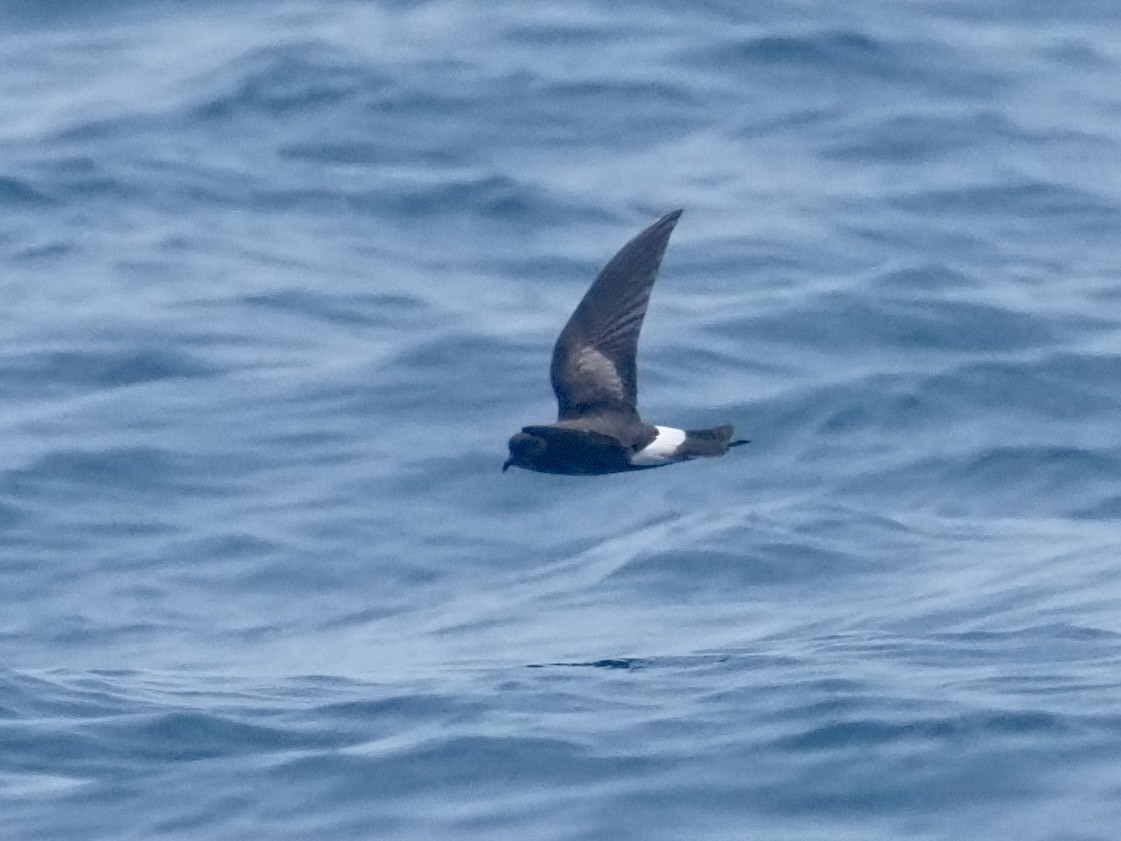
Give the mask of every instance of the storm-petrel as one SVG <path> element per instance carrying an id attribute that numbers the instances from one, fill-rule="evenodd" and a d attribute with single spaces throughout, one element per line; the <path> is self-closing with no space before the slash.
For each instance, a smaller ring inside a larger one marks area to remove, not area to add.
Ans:
<path id="1" fill-rule="evenodd" d="M 723 456 L 729 448 L 748 442 L 732 439 L 734 428 L 730 424 L 694 431 L 643 423 L 637 410 L 636 352 L 638 339 L 655 277 L 671 234 L 682 212 L 677 210 L 665 215 L 632 239 L 603 268 L 561 332 L 554 349 L 550 373 L 559 408 L 556 424 L 526 427 L 509 440 L 510 458 L 503 464 L 503 472 L 513 465 L 534 471 L 559 474 L 592 475 L 651 468 L 695 458 Z"/>

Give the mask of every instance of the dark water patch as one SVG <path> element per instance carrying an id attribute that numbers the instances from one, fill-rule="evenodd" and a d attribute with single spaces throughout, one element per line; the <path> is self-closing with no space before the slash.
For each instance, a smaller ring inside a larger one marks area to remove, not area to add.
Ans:
<path id="1" fill-rule="evenodd" d="M 78 248 L 75 243 L 62 241 L 54 241 L 21 248 L 11 255 L 12 261 L 20 263 L 46 263 L 70 256 L 77 252 Z"/>
<path id="2" fill-rule="evenodd" d="M 996 447 L 972 459 L 962 476 L 984 487 L 992 487 L 1011 476 L 1026 478 L 1034 475 L 1042 490 L 1061 492 L 1085 481 L 1109 483 L 1121 475 L 1121 461 L 1115 453 L 1076 447 L 1035 445 L 1015 447 Z"/>
<path id="3" fill-rule="evenodd" d="M 1057 423 L 1094 418 L 1107 422 L 1121 406 L 1121 397 L 1113 386 L 1121 374 L 1121 358 L 1060 353 L 1026 361 L 996 361 L 962 365 L 931 375 L 871 375 L 852 382 L 805 390 L 792 402 L 790 410 L 802 425 L 816 423 L 816 429 L 839 444 L 856 442 L 852 435 L 867 432 L 886 434 L 908 430 L 924 430 L 941 437 L 951 438 L 949 430 L 967 418 L 976 421 L 984 417 L 998 419 L 1010 437 L 1045 420 Z"/>
<path id="4" fill-rule="evenodd" d="M 441 790 L 479 791 L 480 787 L 494 792 L 512 783 L 532 790 L 554 785 L 581 784 L 644 771 L 651 764 L 641 758 L 600 756 L 582 745 L 557 739 L 510 736 L 498 737 L 463 735 L 429 739 L 406 745 L 401 749 L 372 756 L 317 755 L 293 760 L 268 772 L 267 777 L 273 781 L 328 780 L 337 795 L 348 799 L 361 791 L 368 791 L 368 779 L 379 779 L 382 796 L 412 796 L 437 784 Z"/>
<path id="5" fill-rule="evenodd" d="M 0 531 L 6 530 L 25 522 L 30 513 L 27 510 L 21 507 L 4 501 L 0 501 Z"/>
<path id="6" fill-rule="evenodd" d="M 215 757 L 329 747 L 347 743 L 334 734 L 320 730 L 314 731 L 244 722 L 225 716 L 194 711 L 160 713 L 153 715 L 127 715 L 103 722 L 92 723 L 83 729 L 98 743 L 100 752 L 141 764 L 196 761 Z"/>
<path id="7" fill-rule="evenodd" d="M 898 209 L 929 218 L 933 215 L 948 220 L 962 222 L 972 218 L 995 217 L 1003 225 L 1038 221 L 1048 229 L 1078 230 L 1088 234 L 1103 234 L 1116 230 L 1121 221 L 1121 206 L 1101 195 L 1079 188 L 1039 181 L 1022 181 L 1014 184 L 981 185 L 947 190 L 927 190 L 898 197 L 891 202 Z"/>
<path id="8" fill-rule="evenodd" d="M 86 154 L 68 150 L 53 149 L 49 157 L 43 157 L 34 163 L 35 171 L 42 173 L 49 180 L 79 176 L 88 177 L 100 172 L 105 163 L 101 159 L 90 154 Z"/>
<path id="9" fill-rule="evenodd" d="M 715 327 L 723 333 L 735 328 L 736 334 L 778 343 L 797 342 L 799 346 L 834 353 L 890 348 L 893 353 L 934 350 L 963 352 L 1008 351 L 1050 344 L 1054 338 L 1053 330 L 1045 316 L 985 303 L 927 297 L 920 298 L 872 299 L 866 295 L 844 292 L 819 295 L 798 306 L 765 315 L 738 319 L 731 327 Z"/>
<path id="10" fill-rule="evenodd" d="M 83 531 L 89 536 L 107 540 L 152 537 L 166 537 L 178 532 L 177 526 L 166 523 L 158 522 L 137 522 L 107 518 L 99 521 L 83 524 Z"/>
<path id="11" fill-rule="evenodd" d="M 905 742 L 956 742 L 971 743 L 977 740 L 1014 736 L 1064 737 L 1078 732 L 1080 728 L 1063 717 L 1047 713 L 1018 711 L 996 711 L 991 713 L 975 713 L 961 716 L 897 723 L 875 719 L 847 721 L 824 725 L 807 732 L 777 740 L 774 745 L 782 750 L 805 751 L 829 751 L 848 748 L 863 750 L 880 746 Z"/>
<path id="12" fill-rule="evenodd" d="M 514 278 L 531 279 L 535 286 L 540 283 L 541 288 L 547 288 L 551 283 L 562 284 L 571 283 L 578 278 L 589 283 L 596 270 L 595 261 L 549 254 L 500 253 L 495 255 L 487 255 L 469 263 L 470 268 L 486 276 L 490 275 L 506 279 Z M 589 210 L 582 218 L 589 222 L 617 222 L 608 214 Z"/>
<path id="13" fill-rule="evenodd" d="M 227 532 L 185 541 L 179 540 L 168 543 L 164 550 L 174 559 L 184 572 L 202 567 L 219 567 L 245 569 L 244 561 L 272 558 L 279 554 L 283 546 L 281 542 L 242 532 Z"/>
<path id="14" fill-rule="evenodd" d="M 369 191 L 308 188 L 304 189 L 258 190 L 247 198 L 257 210 L 265 212 L 299 212 L 330 216 L 357 214 L 376 217 L 401 216 L 416 220 L 428 217 L 446 217 L 468 214 L 474 219 L 481 216 L 522 226 L 533 224 L 529 220 L 544 218 L 564 218 L 567 212 L 582 206 L 559 196 L 552 196 L 533 185 L 505 176 L 484 176 L 475 178 L 452 177 L 435 184 L 402 182 L 383 190 Z"/>
<path id="15" fill-rule="evenodd" d="M 76 201 L 89 202 L 106 201 L 99 212 L 106 213 L 114 200 L 139 201 L 160 193 L 159 185 L 150 183 L 144 177 L 143 167 L 146 153 L 131 152 L 123 162 L 108 152 L 109 144 L 141 135 L 157 133 L 162 128 L 154 116 L 131 114 L 123 117 L 103 118 L 87 118 L 55 129 L 51 136 L 51 154 L 40 158 L 34 168 L 48 187 L 53 201 L 73 208 Z M 100 157 L 72 153 L 68 147 L 77 145 L 98 146 Z"/>
<path id="16" fill-rule="evenodd" d="M 1076 508 L 1071 512 L 1071 516 L 1080 519 L 1107 519 L 1112 520 L 1121 518 L 1121 494 L 1115 494 L 1080 508 Z"/>
<path id="17" fill-rule="evenodd" d="M 810 768 L 785 784 L 767 786 L 759 807 L 776 815 L 807 815 L 829 816 L 833 819 L 867 820 L 875 815 L 879 821 L 894 816 L 911 822 L 917 816 L 930 815 L 931 803 L 954 802 L 962 808 L 1014 803 L 1042 797 L 1051 787 L 1042 780 L 1044 762 L 1014 750 L 999 753 L 990 758 L 970 755 L 955 757 L 954 770 L 945 767 L 929 768 L 917 758 L 885 756 L 874 748 L 868 751 L 869 760 L 853 764 L 828 762 Z M 905 745 L 913 751 L 921 751 L 923 744 Z M 901 745 L 887 745 L 882 751 L 899 750 Z M 1010 762 L 1016 771 L 1010 773 L 1001 771 Z M 888 765 L 888 773 L 881 774 L 876 769 Z"/>
<path id="18" fill-rule="evenodd" d="M 994 94 L 1005 86 L 1003 78 L 977 65 L 944 45 L 918 40 L 894 40 L 851 29 L 834 28 L 801 34 L 756 36 L 684 52 L 681 61 L 700 72 L 711 72 L 715 67 L 757 84 L 761 73 L 773 81 L 806 84 L 807 80 L 817 80 L 805 98 L 816 97 L 841 85 L 847 86 L 846 96 L 852 96 L 854 87 L 862 89 L 870 84 L 887 88 L 901 87 L 935 90 L 942 94 L 952 93 L 972 99 Z"/>
<path id="19" fill-rule="evenodd" d="M 326 294 L 302 289 L 285 289 L 269 293 L 246 296 L 240 300 L 249 307 L 270 309 L 293 314 L 328 323 L 352 326 L 370 326 L 390 323 L 402 316 L 415 316 L 425 305 L 414 296 L 390 294 L 347 295 L 339 293 Z"/>
<path id="20" fill-rule="evenodd" d="M 1058 622 L 1041 625 L 1033 625 L 1005 631 L 974 630 L 949 633 L 930 633 L 929 638 L 958 647 L 965 645 L 986 648 L 999 656 L 1001 649 L 1025 643 L 1042 642 L 1107 643 L 1111 646 L 1121 640 L 1121 633 L 1105 629 L 1075 625 L 1065 622 Z"/>
<path id="21" fill-rule="evenodd" d="M 130 705 L 120 687 L 112 681 L 97 677 L 82 679 L 72 674 L 34 674 L 5 669 L 0 671 L 0 707 L 3 711 L 3 717 L 15 720 L 73 719 L 94 718 L 116 714 Z"/>
<path id="22" fill-rule="evenodd" d="M 593 46 L 600 47 L 608 42 L 625 40 L 633 35 L 629 32 L 619 31 L 614 33 L 604 32 L 602 27 L 591 25 L 582 25 L 577 22 L 519 22 L 507 27 L 506 36 L 517 42 L 551 48 L 560 48 L 576 46 Z"/>
<path id="23" fill-rule="evenodd" d="M 766 711 L 761 711 L 760 719 L 786 725 L 790 722 L 810 722 L 852 720 L 859 715 L 866 714 L 877 706 L 877 699 L 871 696 L 868 686 L 838 679 L 835 686 L 823 682 L 807 683 L 803 692 L 813 700 L 804 700 L 804 695 L 800 692 L 797 699 L 792 700 L 789 696 L 789 687 L 784 686 L 776 689 L 774 694 L 780 699 L 781 709 Z M 741 699 L 746 703 L 758 702 L 758 691 L 753 686 L 750 695 L 755 696 Z M 808 735 L 803 733 L 796 736 L 785 737 L 780 741 L 805 739 Z"/>
<path id="24" fill-rule="evenodd" d="M 1086 0 L 1077 4 L 1055 4 L 1045 0 L 996 0 L 981 7 L 966 0 L 939 0 L 930 7 L 940 15 L 947 19 L 958 19 L 964 22 L 999 22 L 1016 21 L 1035 26 L 1047 24 L 1088 24 L 1092 27 L 1104 26 L 1121 19 L 1121 13 L 1112 0 Z"/>
<path id="25" fill-rule="evenodd" d="M 370 733 L 396 734 L 404 727 L 424 725 L 443 720 L 452 721 L 463 720 L 475 712 L 481 711 L 482 707 L 463 703 L 462 699 L 430 694 L 410 694 L 386 698 L 360 699 L 330 703 L 316 707 L 315 712 L 336 727 L 342 725 Z"/>
<path id="26" fill-rule="evenodd" d="M 786 136 L 791 130 L 831 133 L 835 125 L 843 119 L 843 111 L 830 107 L 810 105 L 811 106 L 785 108 L 777 113 L 749 114 L 741 118 L 732 130 L 733 136 L 746 141 Z"/>
<path id="27" fill-rule="evenodd" d="M 961 454 L 910 460 L 892 469 L 875 469 L 839 483 L 838 491 L 842 493 L 868 493 L 880 498 L 892 498 L 894 503 L 953 513 L 985 514 L 1069 516 L 1100 501 L 1121 475 L 1121 455 L 1112 451 L 1057 445 L 1028 444 L 979 447 Z"/>
<path id="28" fill-rule="evenodd" d="M 364 627 L 370 623 L 407 613 L 411 610 L 410 599 L 399 599 L 391 604 L 384 600 L 376 605 L 348 611 L 344 609 L 336 610 L 329 616 L 325 616 L 321 621 L 312 623 L 317 630 L 326 631 Z M 400 585 L 407 580 L 412 584 L 422 586 L 434 583 L 434 575 L 408 570 L 386 575 L 381 583 L 389 586 Z"/>
<path id="29" fill-rule="evenodd" d="M 300 113 L 324 109 L 356 96 L 361 91 L 375 90 L 387 84 L 385 78 L 365 67 L 352 57 L 328 44 L 314 41 L 304 41 L 272 45 L 255 49 L 195 82 L 195 88 L 210 89 L 192 109 L 192 117 L 206 121 L 234 121 L 247 115 L 261 115 L 279 119 L 292 112 Z"/>
<path id="30" fill-rule="evenodd" d="M 406 369 L 415 371 L 459 369 L 462 373 L 465 364 L 477 374 L 485 375 L 502 369 L 501 363 L 524 349 L 522 343 L 500 338 L 463 333 L 424 342 L 400 355 L 396 361 Z M 484 377 L 470 377 L 473 381 Z"/>
<path id="31" fill-rule="evenodd" d="M 914 386 L 926 403 L 954 408 L 957 413 L 966 414 L 972 409 L 983 409 L 998 414 L 1021 418 L 1030 412 L 1032 418 L 1060 421 L 1110 415 L 1121 406 L 1121 396 L 1114 387 L 1121 374 L 1121 357 L 1087 354 L 1056 353 L 1025 362 L 982 362 L 967 365 L 923 379 Z"/>
<path id="32" fill-rule="evenodd" d="M 0 175 L 0 207 L 15 209 L 26 207 L 39 207 L 53 203 L 47 194 L 37 189 L 25 180 L 9 176 Z"/>
<path id="33" fill-rule="evenodd" d="M 277 152 L 283 158 L 314 164 L 384 166 L 391 164 L 401 164 L 435 166 L 445 166 L 453 164 L 459 159 L 448 151 L 418 144 L 403 144 L 397 139 L 374 140 L 364 138 L 360 139 L 292 143 L 281 147 Z"/>
<path id="34" fill-rule="evenodd" d="M 396 493 L 423 497 L 459 497 L 466 492 L 465 487 L 475 483 L 479 477 L 499 475 L 507 454 L 505 441 L 519 428 L 516 422 L 508 428 L 497 430 L 485 440 L 476 442 L 471 452 L 455 455 L 428 456 L 424 451 L 414 451 L 398 475 L 386 481 L 383 487 Z M 478 496 L 472 502 L 486 506 L 493 505 L 500 511 L 511 502 L 504 491 L 492 498 L 488 490 L 486 497 Z M 433 488 L 432 476 L 443 476 L 443 488 Z"/>
<path id="35" fill-rule="evenodd" d="M 434 137 L 416 136 L 411 142 L 423 144 L 435 138 L 440 138 L 433 146 L 448 148 L 448 141 L 454 138 L 462 138 L 462 132 L 470 130 L 470 125 L 457 125 L 461 119 L 470 124 L 468 117 L 480 91 L 472 84 L 471 75 L 473 65 L 456 61 L 434 60 L 424 64 L 432 74 L 427 83 L 418 84 L 406 79 L 396 78 L 391 86 L 380 89 L 362 102 L 362 109 L 368 119 L 387 128 L 404 120 L 428 128 L 434 133 Z M 519 74 L 512 78 L 525 83 L 528 76 Z M 487 92 L 497 94 L 497 90 L 492 86 Z M 455 159 L 462 162 L 462 154 L 456 154 Z M 493 86 L 501 80 L 491 80 Z"/>
<path id="36" fill-rule="evenodd" d="M 563 100 L 596 101 L 602 106 L 610 106 L 612 102 L 644 103 L 639 107 L 649 107 L 653 109 L 675 108 L 697 104 L 697 100 L 686 87 L 663 80 L 650 80 L 591 79 L 578 82 L 561 82 L 548 84 L 544 90 L 545 95 Z M 664 114 L 659 119 L 666 119 Z"/>
<path id="37" fill-rule="evenodd" d="M 810 35 L 762 36 L 746 39 L 738 44 L 724 46 L 723 58 L 734 58 L 752 65 L 801 66 L 817 70 L 829 68 L 877 76 L 897 74 L 900 62 L 892 59 L 892 48 L 888 43 L 853 30 L 830 30 Z"/>
<path id="38" fill-rule="evenodd" d="M 636 658 L 615 658 L 584 662 L 558 662 L 543 664 L 527 664 L 527 668 L 537 669 L 554 667 L 575 668 L 590 668 L 614 670 L 632 670 L 642 668 L 646 661 Z"/>
<path id="39" fill-rule="evenodd" d="M 9 470 L 0 475 L 0 492 L 19 499 L 49 500 L 58 503 L 68 499 L 97 500 L 101 501 L 129 499 L 158 507 L 168 498 L 185 494 L 195 496 L 223 495 L 232 491 L 217 480 L 227 474 L 232 462 L 227 459 L 220 471 L 213 459 L 205 466 L 185 456 L 166 449 L 148 446 L 123 446 L 95 450 L 79 449 L 61 450 L 39 457 L 28 467 Z"/>
<path id="40" fill-rule="evenodd" d="M 397 210 L 409 214 L 427 215 L 436 212 L 443 214 L 470 210 L 493 218 L 522 220 L 548 218 L 562 218 L 569 209 L 579 207 L 579 203 L 556 196 L 550 196 L 535 185 L 502 176 L 493 176 L 476 179 L 452 181 L 436 187 L 400 193 L 391 199 Z"/>
<path id="41" fill-rule="evenodd" d="M 156 634 L 166 631 L 167 625 L 156 622 L 120 622 L 108 612 L 95 609 L 79 614 L 69 615 L 46 622 L 37 623 L 31 628 L 33 638 L 50 647 L 62 649 L 69 648 L 78 650 L 116 645 L 142 645 Z"/>
<path id="42" fill-rule="evenodd" d="M 750 550 L 692 548 L 657 552 L 637 557 L 605 579 L 606 586 L 625 587 L 637 598 L 644 596 L 659 596 L 663 598 L 724 601 L 730 598 L 748 597 L 761 589 L 775 587 L 802 587 L 813 581 L 823 579 L 839 582 L 857 575 L 868 568 L 868 559 L 835 549 L 796 541 L 752 541 Z"/>
<path id="43" fill-rule="evenodd" d="M 937 263 L 930 263 L 925 265 L 909 266 L 879 271 L 868 279 L 868 285 L 885 292 L 897 295 L 905 293 L 923 295 L 930 295 L 937 292 L 948 292 L 961 291 L 978 288 L 982 283 L 981 278 L 959 268 Z"/>
<path id="44" fill-rule="evenodd" d="M 66 393 L 78 393 L 171 379 L 194 379 L 212 376 L 218 371 L 196 356 L 162 348 L 134 348 L 120 351 L 44 351 L 7 357 L 0 368 L 0 393 L 10 398 Z"/>
<path id="45" fill-rule="evenodd" d="M 478 66 L 444 62 L 432 68 L 433 76 L 421 84 L 410 78 L 397 77 L 392 84 L 363 95 L 361 119 L 342 122 L 334 136 L 303 139 L 285 148 L 302 158 L 383 167 L 402 164 L 411 167 L 427 163 L 439 167 L 488 159 L 479 150 L 520 140 L 541 149 L 588 148 L 589 144 L 606 149 L 649 147 L 653 135 L 664 141 L 687 132 L 696 119 L 704 116 L 704 104 L 683 85 L 657 77 L 626 79 L 610 76 L 573 79 L 540 74 L 524 68 L 479 77 Z M 491 114 L 489 121 L 479 122 L 474 115 L 483 108 Z"/>
<path id="46" fill-rule="evenodd" d="M 1118 64 L 1088 39 L 1075 36 L 1061 38 L 1055 43 L 1048 44 L 1039 48 L 1040 54 L 1056 63 L 1067 67 L 1099 71 L 1115 69 Z"/>
<path id="47" fill-rule="evenodd" d="M 353 447 L 354 443 L 349 435 L 342 431 L 317 429 L 282 431 L 268 429 L 251 435 L 249 440 L 256 445 L 285 453 L 286 465 L 307 464 L 324 466 L 334 464 L 354 457 Z"/>
<path id="48" fill-rule="evenodd" d="M 50 139 L 65 147 L 73 144 L 94 145 L 153 132 L 163 121 L 151 115 L 128 114 L 124 116 L 101 117 L 83 117 L 75 122 L 57 126 Z M 76 167 L 59 169 L 55 179 L 60 186 L 65 186 L 69 195 L 114 195 L 114 189 L 120 189 L 112 179 L 104 174 L 104 164 L 99 164 L 86 169 Z"/>
<path id="49" fill-rule="evenodd" d="M 84 27 L 106 27 L 124 20 L 135 22 L 136 16 L 151 12 L 156 7 L 172 5 L 164 0 L 153 2 L 140 2 L 136 0 L 128 0 L 108 5 L 92 0 L 59 0 L 45 5 L 35 0 L 6 0 L 0 12 L 0 21 L 4 21 L 18 29 L 44 29 L 70 31 L 78 24 Z"/>
<path id="50" fill-rule="evenodd" d="M 817 433 L 830 439 L 842 439 L 851 442 L 854 434 L 865 431 L 893 432 L 936 425 L 942 422 L 948 407 L 925 396 L 910 377 L 878 377 L 859 383 L 814 390 L 813 395 L 802 401 L 810 417 L 812 412 L 820 418 Z"/>
<path id="51" fill-rule="evenodd" d="M 14 725 L 10 723 L 0 728 L 0 748 L 5 758 L 5 768 L 15 772 L 63 773 L 80 776 L 111 771 L 114 766 L 113 758 L 102 753 L 96 738 L 72 727 L 57 726 L 50 728 Z"/>
<path id="52" fill-rule="evenodd" d="M 925 164 L 944 156 L 994 143 L 1009 144 L 1030 140 L 1027 134 L 1013 125 L 1002 115 L 989 110 L 982 110 L 969 115 L 936 117 L 910 114 L 893 116 L 880 120 L 844 128 L 828 138 L 825 153 L 826 157 L 842 161 L 882 161 Z"/>
<path id="53" fill-rule="evenodd" d="M 1021 673 L 1004 672 L 1000 680 L 1020 694 L 1067 695 L 1078 681 L 1074 676 L 1082 671 L 1084 680 L 1100 681 L 1101 675 L 1079 667 L 1099 663 L 1112 671 L 1112 665 L 1120 660 L 1117 645 L 1121 635 L 1107 629 L 1072 625 L 1068 622 L 1050 622 L 1045 625 L 1032 625 L 997 631 L 974 630 L 955 632 L 934 632 L 928 635 L 923 647 L 928 653 L 919 655 L 914 644 L 901 646 L 898 657 L 922 657 L 924 662 L 945 664 L 960 663 L 996 664 L 1021 663 L 1028 667 Z M 1050 664 L 1046 672 L 1038 665 L 1044 663 Z"/>
<path id="54" fill-rule="evenodd" d="M 336 592 L 343 588 L 352 580 L 345 569 L 340 569 L 329 563 L 318 563 L 317 553 L 297 553 L 290 550 L 286 553 L 273 551 L 272 557 L 247 568 L 242 566 L 239 573 L 222 582 L 211 582 L 210 589 L 221 590 L 224 586 L 231 585 L 238 590 L 260 594 L 274 594 L 287 595 L 297 599 Z"/>
<path id="55" fill-rule="evenodd" d="M 572 79 L 566 75 L 555 77 L 517 70 L 489 80 L 484 93 L 472 92 L 494 109 L 496 121 L 485 129 L 467 135 L 458 125 L 458 105 L 441 105 L 442 121 L 425 120 L 434 129 L 460 143 L 481 144 L 506 143 L 515 138 L 535 146 L 556 151 L 597 148 L 617 154 L 619 150 L 649 149 L 688 135 L 710 111 L 685 87 L 660 75 L 626 79 L 611 75 Z"/>

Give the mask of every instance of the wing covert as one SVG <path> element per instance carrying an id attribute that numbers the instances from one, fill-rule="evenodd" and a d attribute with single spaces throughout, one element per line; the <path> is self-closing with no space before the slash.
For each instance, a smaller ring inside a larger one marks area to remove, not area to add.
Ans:
<path id="1" fill-rule="evenodd" d="M 551 380 L 557 397 L 560 421 L 605 412 L 623 412 L 637 415 L 637 343 L 655 278 L 671 234 L 682 212 L 678 209 L 662 217 L 623 246 L 599 273 L 568 321 L 555 346 L 551 368 Z"/>

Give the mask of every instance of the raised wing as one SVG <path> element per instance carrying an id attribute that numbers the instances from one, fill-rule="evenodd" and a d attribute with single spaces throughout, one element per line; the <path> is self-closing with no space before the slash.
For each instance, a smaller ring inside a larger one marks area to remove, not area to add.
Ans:
<path id="1" fill-rule="evenodd" d="M 569 320 L 555 345 L 551 368 L 551 380 L 558 402 L 560 421 L 607 413 L 622 413 L 637 419 L 637 382 L 636 365 L 637 343 L 653 284 L 670 236 L 682 212 L 677 210 L 664 216 L 629 241 L 600 272 Z"/>

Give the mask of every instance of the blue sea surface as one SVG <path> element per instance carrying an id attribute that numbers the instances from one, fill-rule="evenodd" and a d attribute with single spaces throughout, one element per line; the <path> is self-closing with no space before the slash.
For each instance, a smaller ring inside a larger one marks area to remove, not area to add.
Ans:
<path id="1" fill-rule="evenodd" d="M 826 2 L 409 2 L 166 3 L 6 0 L 0 21 L 0 839 L 515 841 L 934 841 L 1114 841 L 1121 826 L 1121 4 L 942 0 Z M 599 268 L 635 231 L 677 206 L 685 209 L 661 270 L 640 347 L 640 407 L 649 422 L 692 428 L 731 422 L 751 443 L 721 459 L 589 479 L 500 470 L 512 432 L 555 418 L 547 368 L 554 338 Z"/>

